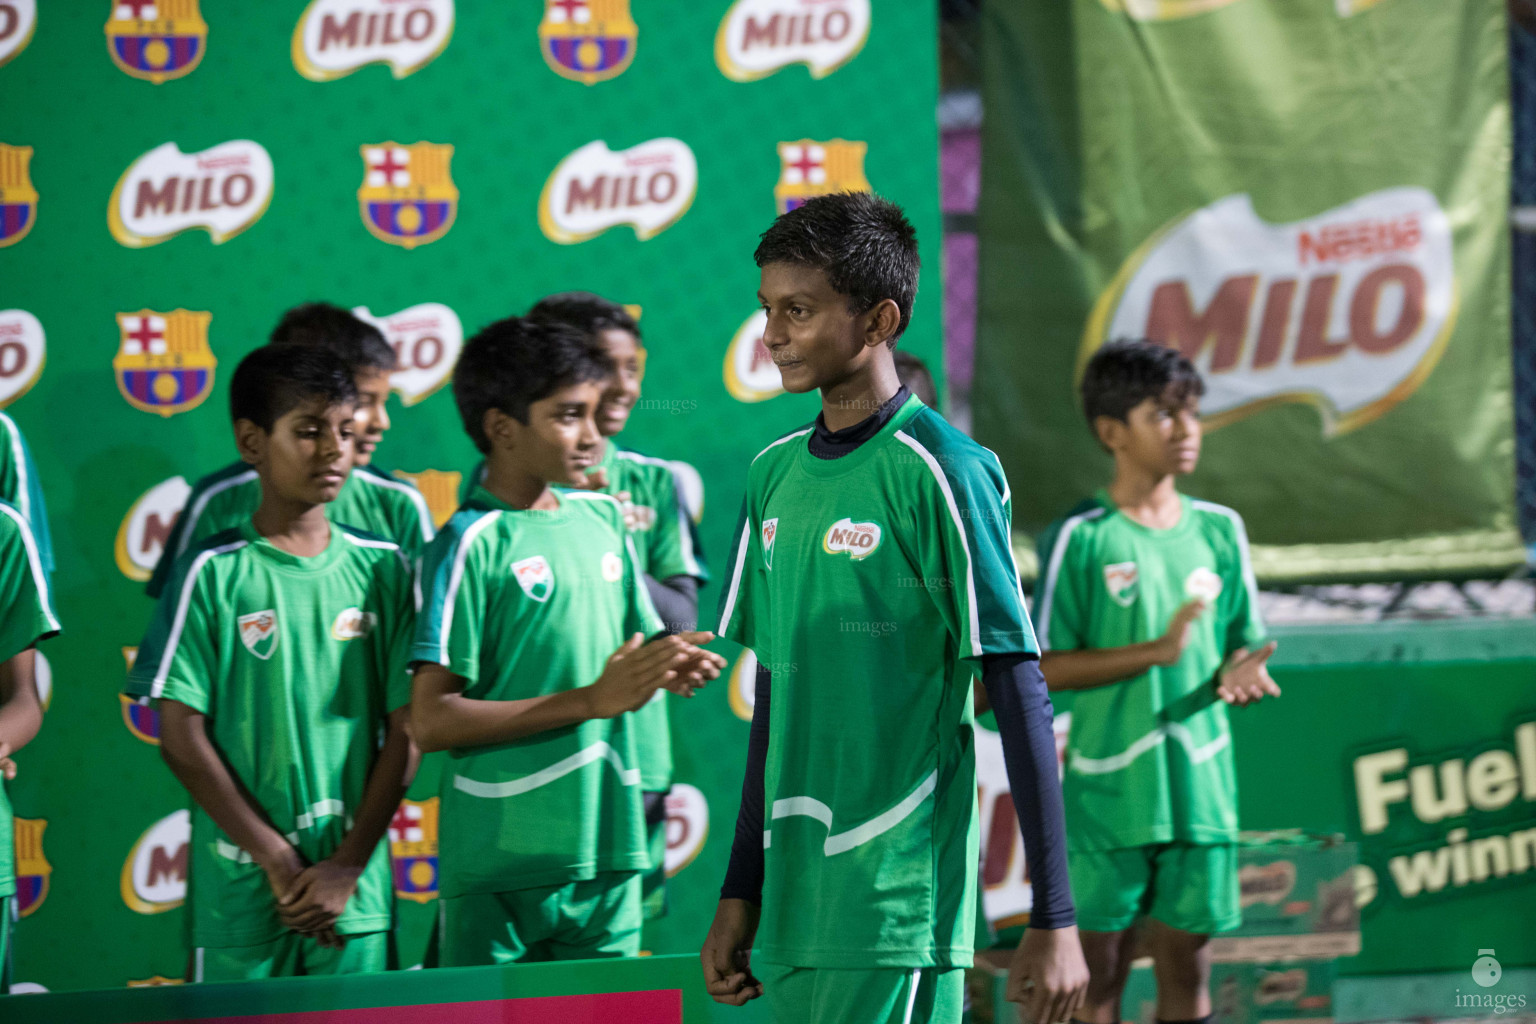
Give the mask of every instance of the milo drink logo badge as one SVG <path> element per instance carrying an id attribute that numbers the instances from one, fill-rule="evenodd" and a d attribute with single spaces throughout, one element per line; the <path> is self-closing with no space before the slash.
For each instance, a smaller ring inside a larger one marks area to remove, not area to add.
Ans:
<path id="1" fill-rule="evenodd" d="M 853 561 L 860 561 L 872 554 L 879 546 L 882 534 L 881 527 L 875 522 L 853 522 L 848 518 L 842 518 L 829 527 L 823 542 L 824 551 L 829 554 L 848 553 Z"/>

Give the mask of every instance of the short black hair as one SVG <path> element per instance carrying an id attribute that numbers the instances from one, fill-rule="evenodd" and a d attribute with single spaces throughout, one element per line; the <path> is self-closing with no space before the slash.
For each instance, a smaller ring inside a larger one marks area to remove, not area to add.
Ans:
<path id="1" fill-rule="evenodd" d="M 771 263 L 790 263 L 822 270 L 834 290 L 848 297 L 850 310 L 855 316 L 869 311 L 884 299 L 893 299 L 901 313 L 897 331 L 890 340 L 891 346 L 908 327 L 917 291 L 920 268 L 916 232 L 899 206 L 868 192 L 841 192 L 816 197 L 778 217 L 763 234 L 753 257 L 760 268 Z"/>
<path id="2" fill-rule="evenodd" d="M 899 381 L 929 407 L 938 410 L 939 404 L 936 385 L 931 373 L 925 363 L 919 357 L 905 350 L 898 350 L 892 354 Z"/>
<path id="3" fill-rule="evenodd" d="M 465 344 L 453 374 L 453 393 L 466 432 L 479 451 L 487 454 L 491 448 L 483 426 L 486 411 L 494 408 L 527 424 L 531 405 L 563 388 L 586 381 L 604 381 L 613 374 L 612 365 L 602 350 L 592 344 L 589 333 L 560 321 L 513 317 L 488 324 Z"/>
<path id="4" fill-rule="evenodd" d="M 370 371 L 392 372 L 397 368 L 398 360 L 396 353 L 376 327 L 338 306 L 323 302 L 308 302 L 287 310 L 271 333 L 269 343 L 275 345 L 295 345 L 326 348 L 338 355 L 350 365 L 354 374 Z"/>
<path id="5" fill-rule="evenodd" d="M 637 321 L 622 305 L 590 292 L 574 291 L 548 295 L 529 309 L 528 318 L 558 321 L 585 331 L 594 336 L 603 330 L 618 329 L 630 332 L 638 341 L 642 337 Z"/>
<path id="6" fill-rule="evenodd" d="M 337 354 L 325 348 L 267 345 L 248 353 L 237 366 L 230 383 L 230 411 L 232 420 L 250 420 L 269 433 L 282 416 L 305 402 L 319 398 L 328 406 L 355 405 L 358 396 L 352 367 Z"/>
<path id="7" fill-rule="evenodd" d="M 1121 340 L 1108 342 L 1094 354 L 1087 364 L 1080 387 L 1084 411 L 1091 429 L 1098 416 L 1107 416 L 1125 423 L 1131 409 L 1150 398 L 1167 400 L 1182 404 L 1202 396 L 1205 391 L 1204 381 L 1192 363 L 1177 350 L 1150 340 Z"/>

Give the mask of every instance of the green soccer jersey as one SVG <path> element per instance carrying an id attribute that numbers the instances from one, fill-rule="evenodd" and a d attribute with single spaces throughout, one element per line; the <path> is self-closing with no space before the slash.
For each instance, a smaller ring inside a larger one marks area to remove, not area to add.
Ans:
<path id="1" fill-rule="evenodd" d="M 280 550 L 247 523 L 194 546 L 176 565 L 128 680 L 129 696 L 176 700 L 207 716 L 208 733 L 230 769 L 275 826 L 310 863 L 334 854 L 352 823 L 377 755 L 387 713 L 410 702 L 406 657 L 414 625 L 414 576 L 397 544 L 334 523 L 325 551 L 308 559 Z M 264 943 L 284 933 L 264 872 L 198 806 L 193 807 L 189 881 L 194 946 L 227 947 Z M 387 929 L 391 924 L 392 882 L 387 844 L 379 843 L 335 929 L 338 933 L 357 934 Z"/>
<path id="2" fill-rule="evenodd" d="M 435 534 L 433 519 L 424 499 L 415 486 L 366 465 L 353 468 L 336 499 L 327 506 L 327 516 L 333 521 L 394 541 L 414 564 Z M 145 588 L 149 597 L 160 598 L 178 559 L 211 536 L 246 523 L 261 503 L 261 488 L 255 469 L 241 461 L 200 479 L 194 486 L 166 541 L 165 550 Z"/>
<path id="3" fill-rule="evenodd" d="M 48 581 L 36 542 L 25 516 L 12 504 L 0 502 L 0 662 L 6 661 L 40 641 L 59 633 L 60 627 L 53 611 Z M 15 873 L 13 816 L 4 781 L 0 779 L 0 900 L 15 894 Z"/>
<path id="4" fill-rule="evenodd" d="M 765 879 L 757 948 L 764 961 L 795 966 L 845 968 L 969 966 L 972 961 L 978 830 L 971 688 L 983 655 L 1037 651 L 1009 543 L 1011 510 L 1007 483 L 998 459 L 912 396 L 874 437 L 840 459 L 822 460 L 809 453 L 806 428 L 778 439 L 754 459 L 721 604 L 719 634 L 752 649 L 773 677 L 765 780 Z"/>
<path id="5" fill-rule="evenodd" d="M 27 521 L 44 572 L 52 572 L 55 568 L 51 537 L 43 496 L 34 462 L 21 431 L 8 415 L 0 412 L 0 499 L 10 504 L 20 511 Z"/>
<path id="6" fill-rule="evenodd" d="M 1073 701 L 1063 788 L 1070 850 L 1097 851 L 1176 841 L 1199 844 L 1236 842 L 1238 826 L 1236 783 L 1227 708 L 1215 693 L 1214 679 L 1228 653 L 1260 643 L 1264 635 L 1244 527 L 1238 513 L 1220 505 L 1181 497 L 1182 514 L 1176 527 L 1154 530 L 1129 519 L 1103 491 L 1040 536 L 1039 549 L 1042 572 L 1035 611 L 1046 650 L 1103 649 L 1155 640 L 1162 635 L 1176 610 L 1191 598 L 1205 598 L 1212 607 L 1193 624 L 1190 643 L 1179 662 L 1115 684 L 1078 691 Z"/>
<path id="7" fill-rule="evenodd" d="M 601 676 L 609 656 L 635 631 L 650 636 L 662 628 L 643 583 L 619 504 L 608 495 L 558 490 L 556 510 L 514 510 L 483 488 L 477 488 L 428 549 L 423 572 L 423 607 L 411 652 L 411 662 L 441 664 L 465 680 L 464 696 L 481 700 L 519 700 L 586 686 Z M 611 720 L 593 720 L 501 744 L 454 749 L 443 775 L 439 839 L 439 886 L 444 898 L 587 881 L 602 872 L 639 871 L 649 866 L 631 714 Z"/>

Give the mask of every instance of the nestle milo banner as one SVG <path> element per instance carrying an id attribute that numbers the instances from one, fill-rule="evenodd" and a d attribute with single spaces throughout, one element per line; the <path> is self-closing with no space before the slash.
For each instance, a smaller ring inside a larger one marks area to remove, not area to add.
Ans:
<path id="1" fill-rule="evenodd" d="M 973 404 L 977 437 L 997 450 L 1011 474 L 1032 481 L 1015 499 L 1016 524 L 1033 533 L 1104 481 L 1109 465 L 1083 424 L 1076 388 L 1086 360 L 1109 339 L 1151 338 L 1185 353 L 1205 376 L 1206 451 L 1189 490 L 1239 509 L 1247 520 L 1259 573 L 1269 578 L 1495 571 L 1522 561 L 1514 525 L 1507 234 L 1509 123 L 1502 8 L 1473 0 L 1191 0 L 1077 0 L 1064 4 L 990 4 L 984 44 L 988 127 L 983 155 L 981 317 Z"/>

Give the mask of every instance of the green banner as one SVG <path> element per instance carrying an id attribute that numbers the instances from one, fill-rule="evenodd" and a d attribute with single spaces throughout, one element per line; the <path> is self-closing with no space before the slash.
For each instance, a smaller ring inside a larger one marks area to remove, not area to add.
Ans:
<path id="1" fill-rule="evenodd" d="M 1087 358 L 1108 339 L 1148 337 L 1181 350 L 1205 375 L 1205 452 L 1188 490 L 1239 509 L 1247 520 L 1258 574 L 1270 578 L 1492 573 L 1524 561 L 1514 526 L 1507 220 L 1510 137 L 1503 6 L 1485 0 L 1076 0 L 1059 4 L 990 3 L 983 38 L 986 117 L 980 216 L 982 276 L 974 411 L 977 434 L 1029 488 L 1016 487 L 1015 521 L 1034 533 L 1105 481 L 1109 467 L 1083 422 L 1075 387 Z"/>

